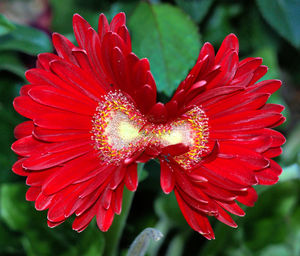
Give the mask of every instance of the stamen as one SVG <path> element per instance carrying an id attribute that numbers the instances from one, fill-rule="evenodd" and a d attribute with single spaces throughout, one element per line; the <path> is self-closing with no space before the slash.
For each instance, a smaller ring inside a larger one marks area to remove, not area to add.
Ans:
<path id="1" fill-rule="evenodd" d="M 187 153 L 174 158 L 182 167 L 189 169 L 201 161 L 203 155 L 207 150 L 207 144 L 209 135 L 208 128 L 208 120 L 203 110 L 199 107 L 195 107 L 187 112 L 180 118 L 166 124 L 154 124 L 149 122 L 139 111 L 132 102 L 128 99 L 120 92 L 109 92 L 99 104 L 93 119 L 92 139 L 95 144 L 95 148 L 99 151 L 99 155 L 103 162 L 117 164 L 132 156 L 138 151 L 143 151 L 148 145 L 155 146 L 160 148 L 181 143 L 191 148 Z"/>
<path id="2" fill-rule="evenodd" d="M 136 107 L 120 92 L 109 92 L 99 104 L 94 117 L 92 133 L 95 135 L 91 137 L 95 143 L 95 147 L 99 152 L 99 156 L 104 162 L 117 164 L 129 157 L 137 151 L 146 147 L 145 136 L 140 132 L 140 128 L 145 125 L 146 121 Z"/>

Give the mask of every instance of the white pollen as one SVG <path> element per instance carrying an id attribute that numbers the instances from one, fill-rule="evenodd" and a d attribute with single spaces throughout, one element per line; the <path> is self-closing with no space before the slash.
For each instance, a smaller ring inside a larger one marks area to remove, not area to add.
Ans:
<path id="1" fill-rule="evenodd" d="M 108 142 L 114 149 L 119 150 L 125 148 L 138 141 L 142 136 L 139 132 L 139 127 L 137 127 L 135 122 L 129 119 L 129 117 L 125 114 L 119 111 L 115 111 L 117 112 L 112 113 L 109 121 L 105 130 L 104 135 L 108 137 Z"/>
<path id="2" fill-rule="evenodd" d="M 167 132 L 162 135 L 161 136 L 162 144 L 165 146 L 173 145 L 177 144 L 182 143 L 187 146 L 191 146 L 193 143 L 193 137 L 194 137 L 191 131 L 191 127 L 186 123 L 176 126 L 171 126 L 171 128 L 170 132 Z"/>

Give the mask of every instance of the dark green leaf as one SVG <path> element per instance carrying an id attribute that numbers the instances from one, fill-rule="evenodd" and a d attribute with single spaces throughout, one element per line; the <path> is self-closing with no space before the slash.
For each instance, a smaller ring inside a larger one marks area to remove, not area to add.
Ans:
<path id="1" fill-rule="evenodd" d="M 290 256 L 291 254 L 291 249 L 284 245 L 270 245 L 263 249 L 259 255 L 262 256 Z"/>
<path id="2" fill-rule="evenodd" d="M 173 238 L 169 244 L 168 249 L 166 255 L 167 256 L 181 256 L 183 253 L 186 240 L 188 232 L 183 232 L 181 231 Z"/>
<path id="3" fill-rule="evenodd" d="M 129 20 L 129 26 L 131 30 L 133 42 L 133 49 L 139 57 L 148 57 L 151 65 L 151 70 L 157 83 L 158 91 L 163 92 L 169 97 L 177 87 L 181 80 L 183 80 L 191 67 L 195 64 L 200 48 L 200 41 L 196 25 L 189 19 L 190 18 L 179 9 L 167 4 L 155 4 L 151 5 L 147 3 L 141 2 Z"/>
<path id="4" fill-rule="evenodd" d="M 103 255 L 104 245 L 105 247 L 105 242 L 103 233 L 99 230 L 94 220 L 93 222 L 89 225 L 85 231 L 77 235 L 76 240 L 76 246 L 71 246 L 66 252 L 62 254 L 62 256 L 77 255 L 93 256 L 96 255 L 100 256 Z"/>
<path id="5" fill-rule="evenodd" d="M 66 0 L 62 4 L 61 0 L 50 0 L 51 4 L 53 13 L 52 30 L 56 32 L 64 34 L 68 33 L 72 33 L 73 29 L 72 24 L 72 18 L 75 13 L 79 14 L 90 23 L 91 26 L 96 29 L 97 27 L 99 14 L 101 13 L 101 10 L 84 8 L 80 3 L 84 5 L 82 1 Z M 101 4 L 99 0 L 97 5 Z"/>
<path id="6" fill-rule="evenodd" d="M 8 52 L 0 52 L 0 71 L 2 70 L 6 70 L 11 72 L 19 76 L 23 79 L 25 79 L 25 78 L 24 74 L 26 69 L 25 68 L 24 64 L 21 62 L 16 53 Z"/>
<path id="7" fill-rule="evenodd" d="M 4 15 L 0 14 L 0 36 L 4 35 L 10 32 L 15 29 L 15 25 L 8 20 Z"/>
<path id="8" fill-rule="evenodd" d="M 134 0 L 133 1 L 125 2 L 117 2 L 112 4 L 109 10 L 110 11 L 105 12 L 105 14 L 108 20 L 112 20 L 113 17 L 117 14 L 121 12 L 124 12 L 126 15 L 127 20 L 133 12 L 137 6 L 139 2 L 140 1 Z"/>
<path id="9" fill-rule="evenodd" d="M 300 179 L 300 167 L 298 163 L 295 163 L 291 165 L 283 168 L 283 172 L 280 177 L 280 180 L 278 181 L 283 182 L 288 180 L 299 179 Z"/>
<path id="10" fill-rule="evenodd" d="M 19 25 L 15 25 L 17 29 L 15 29 L 8 34 L 0 36 L 0 50 L 11 50 L 23 52 L 30 55 L 36 55 L 43 52 L 51 52 L 52 48 L 49 36 L 44 32 L 35 28 L 26 26 Z"/>
<path id="11" fill-rule="evenodd" d="M 182 214 L 181 213 L 174 193 L 171 193 L 169 196 L 163 195 L 156 200 L 155 203 L 155 210 L 156 214 L 161 218 L 159 219 L 164 219 L 171 223 L 172 225 L 177 226 L 186 227 L 187 224 Z"/>
<path id="12" fill-rule="evenodd" d="M 224 38 L 229 34 L 235 32 L 235 29 L 232 23 L 232 19 L 237 18 L 239 14 L 240 15 L 242 10 L 240 5 L 236 4 L 224 4 L 222 3 L 213 8 L 212 13 L 209 18 L 206 25 L 203 30 L 203 37 L 206 41 L 210 42 L 215 46 L 220 45 Z"/>
<path id="13" fill-rule="evenodd" d="M 31 228 L 30 227 L 30 223 L 28 223 L 28 213 L 32 213 L 32 208 L 29 202 L 24 203 L 25 201 L 25 185 L 15 184 L 3 184 L 0 188 L 0 202 L 1 206 L 0 209 L 1 217 L 11 229 L 19 231 Z"/>
<path id="14" fill-rule="evenodd" d="M 198 23 L 200 23 L 206 15 L 214 1 L 215 0 L 191 0 L 187 1 L 183 0 L 175 0 L 175 1 L 179 7 L 180 6 L 186 13 L 190 15 L 193 20 Z"/>
<path id="15" fill-rule="evenodd" d="M 257 4 L 262 14 L 269 24 L 282 36 L 286 39 L 292 44 L 296 47 L 300 47 L 300 31 L 299 27 L 300 19 L 300 1 L 296 0 L 284 0 L 286 1 L 278 0 L 256 0 Z"/>
<path id="16" fill-rule="evenodd" d="M 297 158 L 300 151 L 300 122 L 298 122 L 298 123 L 294 128 L 288 135 L 286 144 L 284 145 L 283 152 L 283 158 L 287 163 L 291 163 L 296 161 Z"/>

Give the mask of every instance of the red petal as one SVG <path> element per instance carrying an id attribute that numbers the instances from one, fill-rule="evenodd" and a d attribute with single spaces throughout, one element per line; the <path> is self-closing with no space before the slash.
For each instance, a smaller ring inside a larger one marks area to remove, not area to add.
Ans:
<path id="1" fill-rule="evenodd" d="M 52 41 L 55 48 L 59 56 L 72 63 L 76 65 L 78 64 L 75 58 L 72 54 L 72 49 L 75 47 L 72 42 L 65 37 L 57 33 L 53 33 L 52 36 Z"/>
<path id="2" fill-rule="evenodd" d="M 125 177 L 125 184 L 128 190 L 132 191 L 136 191 L 138 183 L 137 165 L 135 162 L 127 167 L 127 169 Z"/>
<path id="3" fill-rule="evenodd" d="M 73 184 L 80 179 L 86 176 L 91 172 L 95 170 L 99 165 L 99 160 L 97 156 L 94 152 L 91 152 L 75 159 L 67 163 L 51 175 L 45 181 L 42 187 L 42 190 L 45 195 L 50 195 L 55 193 L 61 190 L 71 184 Z"/>
<path id="4" fill-rule="evenodd" d="M 109 187 L 110 189 L 115 190 L 120 184 L 123 180 L 126 173 L 126 168 L 123 166 L 119 166 L 115 171 L 112 177 L 111 178 L 110 184 Z"/>
<path id="5" fill-rule="evenodd" d="M 51 205 L 52 200 L 54 197 L 54 195 L 48 196 L 47 196 L 42 193 L 40 193 L 36 200 L 35 205 L 36 210 L 40 211 L 45 210 Z"/>
<path id="6" fill-rule="evenodd" d="M 47 106 L 56 108 L 72 112 L 90 116 L 94 115 L 97 105 L 97 104 L 90 105 L 80 100 L 69 95 L 58 89 L 45 86 L 37 86 L 29 91 L 30 97 L 35 101 L 39 103 Z"/>
<path id="7" fill-rule="evenodd" d="M 229 214 L 225 212 L 222 208 L 218 206 L 218 210 L 219 214 L 216 216 L 215 216 L 218 220 L 231 227 L 236 228 L 237 226 L 237 225 L 233 220 Z"/>
<path id="8" fill-rule="evenodd" d="M 212 229 L 208 221 L 206 216 L 191 210 L 191 209 L 184 201 L 177 192 L 175 189 L 175 194 L 180 208 L 186 220 L 191 227 L 196 231 L 203 235 L 208 239 L 214 239 L 214 234 Z"/>
<path id="9" fill-rule="evenodd" d="M 101 41 L 103 40 L 104 34 L 108 32 L 110 28 L 106 17 L 102 12 L 99 17 L 98 24 L 98 34 Z"/>
<path id="10" fill-rule="evenodd" d="M 64 61 L 56 60 L 58 61 L 51 61 L 50 66 L 54 73 L 55 73 L 62 79 L 73 87 L 75 87 L 79 90 L 85 95 L 97 102 L 98 102 L 100 98 L 104 93 L 105 95 L 105 90 L 99 84 L 86 74 L 83 70 L 76 66 L 71 64 Z"/>
<path id="11" fill-rule="evenodd" d="M 92 118 L 87 116 L 82 116 L 82 115 L 65 112 L 66 113 L 58 112 L 56 113 L 50 113 L 52 114 L 44 113 L 43 115 L 39 113 L 33 122 L 37 125 L 44 128 L 53 129 L 62 129 L 81 130 L 89 130 L 89 132 L 92 128 Z"/>
<path id="12" fill-rule="evenodd" d="M 116 214 L 120 214 L 122 209 L 122 202 L 123 196 L 124 184 L 121 184 L 115 191 L 115 196 L 114 211 Z"/>
<path id="13" fill-rule="evenodd" d="M 120 27 L 124 25 L 125 25 L 126 21 L 125 13 L 121 12 L 116 15 L 115 15 L 110 24 L 110 30 L 116 32 L 117 32 Z"/>
<path id="14" fill-rule="evenodd" d="M 154 123 L 158 123 L 163 122 L 167 120 L 168 114 L 166 109 L 163 103 L 158 102 L 152 107 L 148 114 L 149 121 L 153 122 Z"/>
<path id="15" fill-rule="evenodd" d="M 216 55 L 215 62 L 216 63 L 218 63 L 222 61 L 222 60 L 228 53 L 229 52 L 233 51 L 238 52 L 239 48 L 239 45 L 237 37 L 233 34 L 229 34 L 223 41 Z"/>
<path id="16" fill-rule="evenodd" d="M 229 211 L 229 212 L 238 216 L 245 216 L 245 212 L 240 208 L 236 202 L 226 202 L 218 201 L 217 203 L 222 206 L 225 210 Z"/>
<path id="17" fill-rule="evenodd" d="M 76 217 L 74 221 L 72 226 L 73 230 L 80 232 L 90 223 L 93 218 L 99 211 L 99 207 L 100 203 L 98 202 L 92 206 L 82 214 L 81 215 Z"/>
<path id="18" fill-rule="evenodd" d="M 90 140 L 91 138 L 90 130 L 89 129 L 83 130 L 75 130 L 65 129 L 61 130 L 55 129 L 48 129 L 40 127 L 35 127 L 33 134 L 37 139 L 49 142 L 58 142 L 71 140 L 82 139 Z"/>
<path id="19" fill-rule="evenodd" d="M 114 215 L 114 212 L 112 208 L 109 208 L 107 211 L 104 207 L 100 206 L 97 215 L 96 214 L 97 224 L 98 226 L 101 231 L 105 232 L 108 230 L 112 223 Z"/>
<path id="20" fill-rule="evenodd" d="M 73 17 L 73 27 L 75 36 L 78 43 L 81 48 L 85 48 L 86 44 L 88 43 L 87 32 L 91 27 L 88 23 L 88 22 L 83 19 L 80 15 L 76 14 Z"/>
<path id="21" fill-rule="evenodd" d="M 22 158 L 20 159 L 14 163 L 13 168 L 12 166 L 12 171 L 16 174 L 22 176 L 28 176 L 29 174 L 30 173 L 25 170 L 24 169 L 22 165 L 23 163 L 27 158 Z"/>
<path id="22" fill-rule="evenodd" d="M 247 206 L 254 206 L 254 204 L 257 200 L 258 197 L 256 192 L 254 188 L 250 187 L 250 189 L 249 187 L 246 193 L 245 191 L 245 195 L 242 195 L 237 198 L 237 201 Z"/>
<path id="23" fill-rule="evenodd" d="M 175 180 L 172 167 L 170 165 L 168 162 L 161 159 L 160 161 L 161 167 L 160 183 L 163 191 L 165 194 L 169 194 L 172 190 L 173 191 L 175 183 Z"/>
<path id="24" fill-rule="evenodd" d="M 33 186 L 29 188 L 26 193 L 26 200 L 29 201 L 35 201 L 38 196 L 39 195 L 41 191 L 41 187 L 37 187 Z"/>
<path id="25" fill-rule="evenodd" d="M 45 169 L 56 166 L 73 159 L 85 154 L 92 150 L 91 146 L 87 143 L 87 144 L 81 146 L 67 151 L 64 151 L 56 153 L 51 153 L 36 155 L 34 155 L 26 159 L 23 163 L 23 167 L 32 170 L 38 170 Z"/>
<path id="26" fill-rule="evenodd" d="M 28 135 L 30 136 L 23 137 L 23 138 L 18 140 L 12 144 L 12 150 L 17 154 L 21 156 L 29 156 L 34 152 L 41 150 L 45 147 L 45 143 L 41 143 L 41 142 L 32 137 L 32 135 Z"/>
<path id="27" fill-rule="evenodd" d="M 14 130 L 14 134 L 16 138 L 16 139 L 20 139 L 26 136 L 31 135 L 34 127 L 34 125 L 32 121 L 26 121 L 16 126 Z"/>

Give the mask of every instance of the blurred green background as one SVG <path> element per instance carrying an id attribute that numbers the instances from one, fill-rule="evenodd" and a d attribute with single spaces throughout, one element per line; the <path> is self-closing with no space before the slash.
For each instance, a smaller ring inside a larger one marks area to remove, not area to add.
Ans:
<path id="1" fill-rule="evenodd" d="M 0 0 L 0 182 L 0 255 L 115 255 L 126 255 L 127 249 L 138 234 L 147 227 L 155 227 L 163 233 L 164 237 L 160 242 L 152 243 L 146 255 L 159 255 L 176 256 L 183 255 L 278 256 L 300 256 L 300 75 L 300 0 L 246 0 L 242 1 L 224 0 L 114 1 L 102 0 Z M 10 151 L 10 146 L 13 141 L 13 128 L 23 120 L 13 109 L 12 104 L 13 98 L 18 95 L 20 87 L 25 84 L 24 71 L 29 68 L 34 67 L 36 54 L 53 51 L 50 39 L 51 32 L 55 31 L 61 33 L 74 40 L 72 33 L 72 14 L 79 13 L 96 28 L 99 13 L 104 12 L 109 20 L 121 10 L 127 14 L 127 22 L 133 41 L 133 50 L 140 57 L 148 57 L 158 87 L 160 100 L 167 101 L 179 83 L 183 79 L 194 64 L 201 46 L 208 40 L 217 49 L 226 35 L 232 32 L 238 36 L 240 43 L 240 59 L 248 56 L 263 57 L 265 63 L 270 69 L 264 79 L 278 78 L 283 81 L 282 89 L 270 98 L 270 102 L 284 104 L 287 121 L 278 128 L 287 137 L 282 156 L 277 160 L 284 168 L 279 183 L 271 187 L 256 187 L 260 196 L 254 208 L 247 208 L 245 218 L 234 218 L 239 226 L 237 230 L 211 220 L 216 236 L 216 241 L 208 241 L 189 227 L 181 215 L 173 195 L 167 196 L 162 194 L 159 183 L 159 165 L 153 161 L 143 167 L 143 180 L 134 196 L 133 202 L 122 234 L 113 230 L 105 234 L 100 232 L 94 222 L 83 232 L 79 234 L 71 230 L 71 220 L 52 230 L 46 226 L 46 213 L 35 211 L 33 204 L 25 201 L 25 179 L 14 175 L 10 169 L 17 157 Z M 120 240 L 120 248 L 112 248 L 111 238 Z"/>

